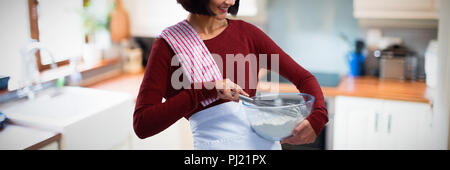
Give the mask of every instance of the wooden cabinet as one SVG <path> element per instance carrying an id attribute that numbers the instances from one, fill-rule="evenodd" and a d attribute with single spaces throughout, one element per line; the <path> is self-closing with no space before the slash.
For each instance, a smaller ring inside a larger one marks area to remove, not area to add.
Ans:
<path id="1" fill-rule="evenodd" d="M 364 19 L 438 19 L 438 14 L 439 0 L 354 0 L 354 14 L 355 18 Z"/>
<path id="2" fill-rule="evenodd" d="M 432 131 L 433 133 L 432 118 L 433 115 L 429 104 L 424 103 L 388 100 L 370 98 L 352 97 L 337 96 L 335 100 L 336 104 L 336 108 L 334 120 L 334 127 L 333 134 L 334 138 L 333 149 L 434 149 Z"/>

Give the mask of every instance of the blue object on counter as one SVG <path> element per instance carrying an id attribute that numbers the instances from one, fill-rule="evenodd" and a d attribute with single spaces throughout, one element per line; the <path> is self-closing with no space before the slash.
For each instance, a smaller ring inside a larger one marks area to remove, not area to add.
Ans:
<path id="1" fill-rule="evenodd" d="M 362 40 L 358 40 L 355 44 L 355 51 L 350 53 L 348 57 L 349 57 L 348 60 L 350 68 L 349 73 L 350 76 L 360 76 L 364 74 L 364 63 L 365 57 L 362 51 L 363 51 L 365 45 L 363 41 Z"/>
<path id="2" fill-rule="evenodd" d="M 363 70 L 365 56 L 361 54 L 353 53 L 351 53 L 349 57 L 349 61 L 350 70 L 349 75 L 352 76 L 359 76 L 363 75 Z"/>
<path id="3" fill-rule="evenodd" d="M 8 87 L 8 83 L 10 78 L 6 76 L 0 76 L 0 90 L 6 90 Z"/>
<path id="4" fill-rule="evenodd" d="M 0 112 L 0 130 L 4 128 L 6 125 L 8 120 L 7 119 L 6 115 Z"/>

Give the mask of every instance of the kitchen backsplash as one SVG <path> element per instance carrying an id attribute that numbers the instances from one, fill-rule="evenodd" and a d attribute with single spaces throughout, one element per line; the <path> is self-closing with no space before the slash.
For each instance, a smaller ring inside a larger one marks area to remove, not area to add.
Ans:
<path id="1" fill-rule="evenodd" d="M 346 61 L 347 55 L 352 48 L 355 40 L 359 38 L 359 31 L 357 19 L 353 18 L 353 0 L 341 0 L 337 1 L 333 0 L 273 0 L 268 1 L 267 18 L 267 26 L 266 33 L 288 54 L 297 62 L 306 69 L 313 72 L 320 72 L 346 74 L 348 70 L 348 65 Z"/>

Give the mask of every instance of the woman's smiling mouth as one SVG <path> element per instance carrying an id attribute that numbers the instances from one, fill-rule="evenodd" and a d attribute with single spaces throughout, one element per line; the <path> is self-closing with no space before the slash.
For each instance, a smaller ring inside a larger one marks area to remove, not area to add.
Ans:
<path id="1" fill-rule="evenodd" d="M 228 7 L 226 8 L 222 8 L 220 7 L 218 8 L 221 13 L 227 13 L 228 11 Z"/>

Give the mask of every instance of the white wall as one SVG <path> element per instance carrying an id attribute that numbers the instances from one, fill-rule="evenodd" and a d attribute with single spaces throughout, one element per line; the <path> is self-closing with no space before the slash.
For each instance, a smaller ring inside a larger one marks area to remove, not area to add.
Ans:
<path id="1" fill-rule="evenodd" d="M 450 61 L 450 1 L 442 0 L 440 7 L 441 7 L 440 11 L 439 28 L 438 39 L 439 43 L 438 64 L 438 77 L 439 81 L 437 85 L 437 90 L 434 108 L 434 110 L 438 118 L 439 122 L 438 122 L 442 130 L 438 135 L 442 135 L 441 145 L 443 149 L 444 148 L 450 149 L 450 145 L 448 141 L 450 141 L 449 129 L 450 99 Z"/>
<path id="2" fill-rule="evenodd" d="M 23 67 L 21 55 L 19 50 L 26 44 L 30 37 L 29 24 L 28 5 L 27 0 L 0 0 L 0 20 L 1 26 L 0 37 L 0 49 L 1 53 L 0 58 L 0 75 L 5 75 L 11 77 L 9 84 L 9 89 L 16 89 L 18 86 L 22 76 L 22 67 Z"/>
<path id="3" fill-rule="evenodd" d="M 125 8 L 129 14 L 130 19 L 131 31 L 132 36 L 152 37 L 156 37 L 160 34 L 162 30 L 183 20 L 186 19 L 189 13 L 183 9 L 181 5 L 176 2 L 176 0 L 122 0 L 123 4 Z M 240 6 L 238 14 L 238 19 L 243 19 L 249 22 L 251 22 L 257 25 L 263 25 L 263 22 L 265 22 L 265 11 L 261 9 L 265 9 L 265 0 L 242 0 Z"/>
<path id="4" fill-rule="evenodd" d="M 131 29 L 131 34 L 134 36 L 155 37 L 159 35 L 163 29 L 167 27 L 175 24 L 187 18 L 188 14 L 182 7 L 181 5 L 177 4 L 176 0 L 122 0 L 123 4 L 125 8 L 129 14 Z"/>

